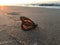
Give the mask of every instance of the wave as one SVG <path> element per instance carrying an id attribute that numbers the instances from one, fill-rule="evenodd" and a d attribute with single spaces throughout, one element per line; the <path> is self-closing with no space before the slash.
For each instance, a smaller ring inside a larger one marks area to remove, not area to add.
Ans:
<path id="1" fill-rule="evenodd" d="M 60 9 L 60 4 L 27 4 L 23 6 L 30 7 L 37 7 L 48 8 Z"/>
<path id="2" fill-rule="evenodd" d="M 43 6 L 60 6 L 60 4 L 30 4 L 34 6 L 34 5 Z"/>

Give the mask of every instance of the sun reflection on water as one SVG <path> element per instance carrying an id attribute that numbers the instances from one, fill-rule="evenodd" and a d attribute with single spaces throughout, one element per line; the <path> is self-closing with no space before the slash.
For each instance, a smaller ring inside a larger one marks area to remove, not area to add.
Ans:
<path id="1" fill-rule="evenodd" d="M 9 9 L 5 6 L 0 6 L 0 10 L 6 10 Z"/>
<path id="2" fill-rule="evenodd" d="M 7 6 L 0 6 L 0 13 L 2 13 L 4 15 L 8 14 L 6 13 L 8 12 L 5 12 L 9 10 Z"/>

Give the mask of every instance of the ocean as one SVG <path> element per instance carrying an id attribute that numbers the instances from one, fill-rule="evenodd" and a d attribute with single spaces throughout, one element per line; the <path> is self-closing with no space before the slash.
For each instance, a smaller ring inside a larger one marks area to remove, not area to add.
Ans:
<path id="1" fill-rule="evenodd" d="M 31 7 L 35 7 L 46 8 L 58 9 L 60 9 L 60 5 L 58 6 L 53 6 L 55 5 L 51 6 L 48 6 L 44 5 L 46 6 L 34 5 L 20 5 L 22 6 Z"/>
<path id="2" fill-rule="evenodd" d="M 48 8 L 59 9 L 60 9 L 60 6 L 34 6 L 32 7 L 37 7 Z"/>

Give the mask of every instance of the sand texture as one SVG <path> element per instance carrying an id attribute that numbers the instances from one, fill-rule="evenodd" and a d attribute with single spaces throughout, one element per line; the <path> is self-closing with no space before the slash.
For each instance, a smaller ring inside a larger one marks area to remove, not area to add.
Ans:
<path id="1" fill-rule="evenodd" d="M 24 7 L 10 6 L 7 7 L 6 5 L 3 9 L 0 9 L 0 45 L 60 45 L 60 9 L 54 9 L 40 8 L 34 7 L 36 8 L 32 7 Z M 19 20 L 20 16 L 24 16 L 29 18 L 35 22 L 37 25 L 38 23 L 38 27 L 37 28 L 30 31 L 23 31 L 21 28 L 21 23 L 22 23 L 20 19 Z"/>

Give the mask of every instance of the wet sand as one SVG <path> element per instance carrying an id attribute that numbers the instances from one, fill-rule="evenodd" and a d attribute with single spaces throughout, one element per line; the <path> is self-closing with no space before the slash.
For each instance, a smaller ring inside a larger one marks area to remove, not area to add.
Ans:
<path id="1" fill-rule="evenodd" d="M 13 6 L 9 7 L 11 6 L 7 7 L 4 7 L 8 9 L 1 10 L 0 8 L 0 14 L 1 12 L 0 16 L 1 20 L 0 18 L 0 28 L 1 26 L 0 31 L 1 29 L 0 33 L 1 31 L 0 36 L 1 36 L 0 39 L 0 45 L 3 45 L 1 44 L 6 45 L 60 45 L 60 9 L 52 9 L 42 8 L 38 8 L 34 7 L 36 8 L 32 7 L 19 7 L 15 6 L 17 7 Z M 21 28 L 21 21 L 19 19 L 20 16 L 25 16 L 29 18 L 35 22 L 37 25 L 38 23 L 38 27 L 37 28 L 32 30 L 33 31 L 23 31 Z M 15 16 L 14 14 L 15 12 Z M 5 41 L 7 42 L 4 42 Z M 5 43 L 2 43 L 3 42 Z"/>

